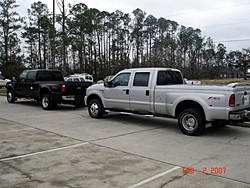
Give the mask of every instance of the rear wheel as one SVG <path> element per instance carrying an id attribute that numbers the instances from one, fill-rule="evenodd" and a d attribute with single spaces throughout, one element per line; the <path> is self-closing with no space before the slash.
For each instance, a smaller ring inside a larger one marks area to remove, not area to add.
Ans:
<path id="1" fill-rule="evenodd" d="M 51 99 L 51 95 L 49 94 L 43 94 L 41 100 L 41 104 L 43 109 L 45 110 L 49 110 L 56 109 L 57 105 L 57 103 L 52 101 Z"/>
<path id="2" fill-rule="evenodd" d="M 16 100 L 16 95 L 14 91 L 12 90 L 7 90 L 7 101 L 10 103 L 14 103 Z"/>
<path id="3" fill-rule="evenodd" d="M 179 115 L 178 122 L 179 127 L 182 132 L 187 135 L 197 135 L 201 133 L 205 130 L 205 120 L 204 116 L 199 110 L 194 108 L 190 108 L 185 110 Z"/>
<path id="4" fill-rule="evenodd" d="M 88 105 L 88 109 L 89 115 L 93 118 L 100 118 L 102 117 L 104 113 L 104 109 L 102 103 L 99 99 L 93 99 L 93 101 L 92 99 Z"/>

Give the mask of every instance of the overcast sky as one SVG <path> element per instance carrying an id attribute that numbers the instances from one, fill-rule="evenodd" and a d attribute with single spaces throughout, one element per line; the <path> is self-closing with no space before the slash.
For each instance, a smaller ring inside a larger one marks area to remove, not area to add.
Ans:
<path id="1" fill-rule="evenodd" d="M 224 44 L 227 48 L 228 52 L 231 50 L 242 50 L 242 48 L 250 48 L 250 0 L 173 0 L 65 0 L 65 5 L 76 3 L 85 3 L 90 8 L 95 8 L 101 11 L 113 12 L 120 9 L 122 12 L 132 14 L 133 10 L 139 8 L 148 14 L 145 16 L 152 15 L 157 18 L 161 17 L 175 21 L 180 25 L 187 27 L 199 28 L 202 32 L 202 36 L 211 37 L 215 43 L 220 42 Z M 21 6 L 16 10 L 23 16 L 27 16 L 27 10 L 31 4 L 38 1 L 30 0 L 16 0 L 16 4 Z M 39 0 L 48 6 L 50 11 L 53 12 L 53 0 Z M 57 6 L 56 8 L 56 13 L 59 13 Z"/>

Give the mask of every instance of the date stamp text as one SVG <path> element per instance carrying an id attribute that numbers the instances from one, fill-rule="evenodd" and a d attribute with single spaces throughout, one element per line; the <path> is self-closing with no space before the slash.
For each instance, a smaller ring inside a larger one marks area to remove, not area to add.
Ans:
<path id="1" fill-rule="evenodd" d="M 227 170 L 227 168 L 225 167 L 210 167 L 212 168 L 203 167 L 202 172 L 202 174 L 213 174 L 217 175 L 216 174 L 220 175 L 222 174 L 226 174 Z M 195 173 L 195 169 L 192 167 L 182 167 L 182 173 L 185 174 L 193 174 Z"/>

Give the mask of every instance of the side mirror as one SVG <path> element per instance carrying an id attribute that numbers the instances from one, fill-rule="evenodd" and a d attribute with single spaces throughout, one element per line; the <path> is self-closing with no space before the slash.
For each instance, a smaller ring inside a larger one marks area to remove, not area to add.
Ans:
<path id="1" fill-rule="evenodd" d="M 104 87 L 110 87 L 110 83 L 106 80 L 104 80 Z"/>
<path id="2" fill-rule="evenodd" d="M 104 86 L 107 87 L 112 88 L 110 87 L 115 87 L 115 86 L 112 81 L 108 80 L 110 81 L 106 80 L 104 82 Z"/>

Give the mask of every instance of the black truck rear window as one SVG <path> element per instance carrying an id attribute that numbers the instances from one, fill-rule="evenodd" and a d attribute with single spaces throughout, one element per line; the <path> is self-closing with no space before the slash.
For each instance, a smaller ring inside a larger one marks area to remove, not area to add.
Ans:
<path id="1" fill-rule="evenodd" d="M 56 71 L 38 71 L 36 80 L 39 81 L 64 81 L 64 79 L 61 73 L 62 72 Z"/>

